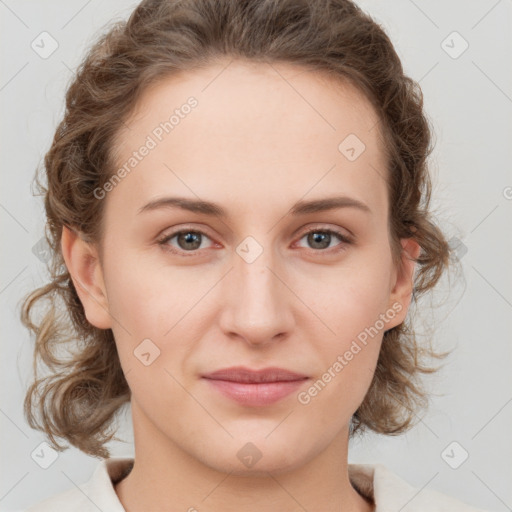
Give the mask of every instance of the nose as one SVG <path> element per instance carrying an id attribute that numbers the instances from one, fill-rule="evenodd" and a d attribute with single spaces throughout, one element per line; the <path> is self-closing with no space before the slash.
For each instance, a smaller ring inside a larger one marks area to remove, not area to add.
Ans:
<path id="1" fill-rule="evenodd" d="M 263 251 L 255 261 L 249 262 L 235 254 L 233 268 L 224 280 L 222 292 L 222 303 L 220 317 L 220 326 L 226 336 L 233 338 L 238 338 L 253 346 L 262 346 L 285 338 L 291 331 L 294 323 L 293 308 L 294 295 L 290 290 L 285 271 L 282 266 L 277 265 L 270 249 Z"/>

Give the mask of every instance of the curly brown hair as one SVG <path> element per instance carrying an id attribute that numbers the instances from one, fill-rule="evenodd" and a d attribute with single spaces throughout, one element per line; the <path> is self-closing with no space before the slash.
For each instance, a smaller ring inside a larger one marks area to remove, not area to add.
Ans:
<path id="1" fill-rule="evenodd" d="M 441 230 L 435 225 L 429 206 L 432 186 L 426 161 L 432 149 L 430 124 L 423 111 L 423 95 L 418 83 L 405 75 L 399 58 L 388 36 L 379 24 L 350 0 L 142 0 L 127 21 L 116 21 L 95 41 L 66 92 L 66 110 L 44 159 L 47 187 L 41 185 L 36 172 L 37 184 L 44 197 L 47 220 L 45 235 L 50 249 L 49 282 L 23 298 L 22 323 L 35 334 L 34 377 L 25 397 L 24 410 L 29 425 L 45 433 L 55 450 L 66 450 L 54 438 L 62 438 L 89 455 L 108 458 L 107 442 L 115 438 L 113 424 L 123 405 L 130 402 L 131 393 L 121 367 L 112 331 L 93 327 L 87 319 L 60 250 L 63 225 L 79 231 L 84 239 L 101 246 L 104 201 L 98 200 L 93 191 L 106 183 L 115 171 L 115 137 L 148 86 L 177 73 L 205 67 L 224 57 L 260 62 L 281 62 L 320 72 L 355 86 L 370 101 L 379 116 L 387 159 L 387 181 L 390 208 L 389 225 L 394 263 L 401 264 L 400 238 L 414 238 L 422 249 L 416 261 L 419 268 L 414 277 L 413 305 L 419 296 L 432 289 L 450 263 L 450 248 Z M 419 344 L 409 317 L 401 324 L 385 332 L 374 377 L 367 394 L 351 420 L 350 437 L 367 429 L 393 436 L 410 428 L 418 411 L 428 405 L 428 398 L 418 374 L 438 371 L 424 364 L 423 357 L 444 358 L 449 352 L 438 354 L 429 346 Z M 48 304 L 38 322 L 32 321 L 31 310 L 44 298 Z M 51 370 L 40 379 L 37 371 L 39 359 Z M 64 358 L 62 349 L 69 349 L 72 356 Z"/>

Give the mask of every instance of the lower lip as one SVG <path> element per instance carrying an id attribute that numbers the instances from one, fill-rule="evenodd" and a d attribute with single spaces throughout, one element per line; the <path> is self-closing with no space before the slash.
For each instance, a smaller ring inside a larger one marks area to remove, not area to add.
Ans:
<path id="1" fill-rule="evenodd" d="M 298 389 L 308 379 L 304 379 L 295 381 L 287 381 L 260 383 L 244 383 L 229 381 L 204 378 L 209 383 L 224 395 L 244 406 L 264 406 L 272 404 L 287 396 Z"/>

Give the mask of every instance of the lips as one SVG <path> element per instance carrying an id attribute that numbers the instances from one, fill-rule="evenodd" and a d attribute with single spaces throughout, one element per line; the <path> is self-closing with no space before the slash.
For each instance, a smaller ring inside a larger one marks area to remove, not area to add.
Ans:
<path id="1" fill-rule="evenodd" d="M 260 370 L 254 370 L 240 366 L 236 366 L 212 372 L 202 376 L 212 389 L 240 406 L 249 407 L 267 407 L 278 402 L 300 388 L 309 377 L 305 375 L 280 368 L 273 367 Z"/>
<path id="2" fill-rule="evenodd" d="M 249 384 L 280 382 L 287 382 L 304 380 L 309 378 L 305 375 L 281 368 L 275 367 L 270 367 L 259 370 L 253 370 L 249 368 L 238 366 L 218 370 L 202 376 L 207 379 L 219 380 Z"/>

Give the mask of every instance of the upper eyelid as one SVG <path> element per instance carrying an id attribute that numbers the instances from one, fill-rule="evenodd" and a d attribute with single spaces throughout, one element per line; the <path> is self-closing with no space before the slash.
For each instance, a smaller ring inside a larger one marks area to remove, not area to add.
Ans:
<path id="1" fill-rule="evenodd" d="M 330 232 L 339 236 L 342 236 L 346 238 L 353 238 L 353 236 L 350 232 L 346 233 L 342 232 L 344 228 L 347 232 L 346 228 L 322 227 L 324 226 L 316 227 L 318 226 L 314 226 L 306 228 L 305 227 L 304 231 L 300 231 L 301 235 L 302 236 L 303 236 L 311 232 L 317 231 L 320 232 Z"/>

